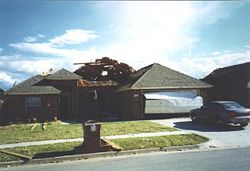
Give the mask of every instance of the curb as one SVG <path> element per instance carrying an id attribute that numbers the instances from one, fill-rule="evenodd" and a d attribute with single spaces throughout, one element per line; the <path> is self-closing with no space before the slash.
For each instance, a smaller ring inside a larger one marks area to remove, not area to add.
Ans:
<path id="1" fill-rule="evenodd" d="M 48 158 L 36 159 L 32 159 L 27 161 L 23 161 L 19 160 L 20 161 L 4 162 L 0 163 L 0 168 L 3 167 L 10 167 L 23 165 L 28 164 L 40 164 L 53 163 L 57 163 L 67 161 L 79 160 L 95 158 L 106 157 L 120 156 L 129 155 L 141 154 L 146 153 L 163 151 L 162 152 L 180 151 L 187 150 L 197 149 L 201 146 L 199 145 L 186 145 L 184 146 L 177 146 L 169 147 L 155 148 L 143 149 L 133 150 L 123 151 L 115 152 L 117 151 L 103 152 L 97 153 L 81 154 L 73 155 L 63 156 Z"/>

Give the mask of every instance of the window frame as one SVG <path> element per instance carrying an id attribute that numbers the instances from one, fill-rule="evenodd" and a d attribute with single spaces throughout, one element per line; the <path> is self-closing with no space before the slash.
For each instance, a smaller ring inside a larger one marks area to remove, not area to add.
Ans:
<path id="1" fill-rule="evenodd" d="M 28 96 L 30 97 L 26 97 L 26 106 L 29 107 L 41 107 L 41 97 L 35 96 Z"/>

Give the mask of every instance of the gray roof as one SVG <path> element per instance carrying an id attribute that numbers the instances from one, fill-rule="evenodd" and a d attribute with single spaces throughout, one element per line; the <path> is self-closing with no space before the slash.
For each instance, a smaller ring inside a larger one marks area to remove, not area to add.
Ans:
<path id="1" fill-rule="evenodd" d="M 6 91 L 4 91 L 4 90 L 0 88 L 0 94 Z"/>
<path id="2" fill-rule="evenodd" d="M 152 89 L 150 90 L 169 89 L 189 89 L 208 88 L 212 87 L 211 85 L 194 78 L 189 76 L 173 70 L 169 68 L 156 63 L 153 64 L 145 67 L 139 70 L 134 74 L 131 77 L 131 79 L 129 83 L 121 87 L 117 90 L 117 92 L 136 89 L 147 90 Z"/>
<path id="3" fill-rule="evenodd" d="M 204 78 L 201 80 L 208 82 L 212 84 L 215 82 L 225 82 L 225 79 L 230 81 L 235 82 L 236 79 L 244 80 L 249 81 L 250 79 L 250 62 L 246 62 L 246 63 L 239 64 L 225 67 L 223 68 L 219 68 L 213 71 L 208 75 Z"/>
<path id="4" fill-rule="evenodd" d="M 78 75 L 67 70 L 63 68 L 64 69 L 62 69 L 47 77 L 48 80 L 78 80 L 82 78 Z"/>
<path id="5" fill-rule="evenodd" d="M 21 95 L 42 94 L 58 94 L 61 92 L 55 88 L 51 86 L 36 86 L 34 85 L 38 83 L 45 78 L 37 74 L 37 76 L 30 77 L 30 78 L 11 88 L 4 93 L 7 95 Z"/>

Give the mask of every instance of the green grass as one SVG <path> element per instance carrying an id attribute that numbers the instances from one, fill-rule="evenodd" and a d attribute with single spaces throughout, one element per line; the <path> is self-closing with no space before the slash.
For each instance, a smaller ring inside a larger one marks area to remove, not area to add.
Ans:
<path id="1" fill-rule="evenodd" d="M 134 133 L 138 133 L 157 132 L 164 132 L 177 131 L 177 129 L 175 128 L 165 126 L 155 123 L 148 121 L 130 121 L 126 122 L 106 122 L 102 123 L 102 127 L 101 134 L 102 136 L 115 135 L 122 135 Z"/>
<path id="2" fill-rule="evenodd" d="M 18 124 L 6 126 L 0 126 L 0 132 L 1 137 L 0 140 L 0 144 L 16 143 L 21 142 L 36 141 L 45 140 L 62 139 L 79 138 L 83 137 L 83 130 L 81 124 L 63 124 L 59 122 L 51 122 L 47 123 L 45 131 L 42 128 L 42 124 L 38 124 L 34 129 L 31 129 L 33 125 L 31 124 Z M 129 121 L 127 122 L 107 122 L 101 123 L 101 136 L 118 135 L 129 134 L 133 133 L 156 132 L 172 131 L 176 131 L 177 129 L 169 127 L 163 126 L 159 124 L 148 121 Z"/>
<path id="3" fill-rule="evenodd" d="M 151 148 L 162 147 L 179 146 L 186 145 L 199 144 L 208 141 L 208 138 L 204 137 L 194 134 L 185 134 L 181 135 L 174 135 L 166 136 L 152 137 L 136 138 L 120 139 L 110 140 L 124 149 L 121 150 L 127 150 L 142 149 Z M 74 149 L 74 147 L 78 146 L 82 143 L 80 142 L 72 142 L 68 143 L 62 143 L 47 145 L 34 146 L 24 147 L 13 148 L 9 149 L 4 149 L 7 151 L 13 152 L 21 154 L 32 157 L 36 154 L 40 153 L 57 152 L 70 151 Z M 18 160 L 18 158 L 7 155 L 0 153 L 0 162 L 11 161 Z"/>
<path id="4" fill-rule="evenodd" d="M 5 162 L 14 161 L 21 160 L 17 157 L 6 154 L 0 152 L 0 162 Z"/>
<path id="5" fill-rule="evenodd" d="M 11 152 L 13 152 L 31 157 L 32 157 L 36 154 L 40 153 L 57 152 L 70 151 L 74 149 L 74 147 L 78 146 L 83 143 L 81 142 L 72 142 L 68 143 L 60 143 L 48 145 L 30 146 L 25 147 L 21 147 L 5 149 L 4 150 Z M 20 160 L 20 158 L 5 154 L 4 154 L 0 152 L 0 162 L 1 162 L 11 161 Z"/>
<path id="6" fill-rule="evenodd" d="M 1 134 L 0 144 L 14 143 L 41 140 L 60 139 L 73 138 L 82 137 L 83 133 L 82 129 L 80 124 L 69 124 L 65 125 L 60 123 L 61 122 L 51 122 L 46 125 L 46 129 L 44 131 L 42 128 L 42 124 L 38 124 L 34 129 L 31 129 L 33 125 L 31 124 L 19 124 L 7 126 L 4 126 L 0 127 L 0 136 Z"/>
<path id="7" fill-rule="evenodd" d="M 175 135 L 163 136 L 151 137 L 137 138 L 117 139 L 111 141 L 122 147 L 125 151 L 126 150 L 142 149 L 149 148 L 164 147 L 177 146 L 190 145 L 199 144 L 208 141 L 208 138 L 204 137 L 194 134 L 185 134 L 181 135 Z"/>

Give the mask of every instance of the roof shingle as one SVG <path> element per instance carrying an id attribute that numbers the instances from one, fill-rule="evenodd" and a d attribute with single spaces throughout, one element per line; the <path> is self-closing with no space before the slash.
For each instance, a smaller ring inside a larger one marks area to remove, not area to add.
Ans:
<path id="1" fill-rule="evenodd" d="M 36 76 L 30 77 L 30 78 L 11 88 L 4 93 L 7 95 L 22 95 L 39 94 L 58 94 L 61 92 L 55 88 L 51 86 L 33 86 L 37 83 L 44 79 L 45 78 L 39 75 L 38 75 Z"/>
<path id="2" fill-rule="evenodd" d="M 139 70 L 134 74 L 131 76 L 131 80 L 129 84 L 123 86 L 119 89 L 116 91 L 124 91 L 132 89 L 163 89 L 177 89 L 198 88 L 207 88 L 212 87 L 211 85 L 194 78 L 176 71 L 156 63 L 151 65 L 150 65 L 143 68 Z"/>
<path id="3" fill-rule="evenodd" d="M 64 69 L 62 69 L 47 77 L 48 80 L 78 80 L 82 78 L 78 75 L 67 70 L 63 68 Z"/>

